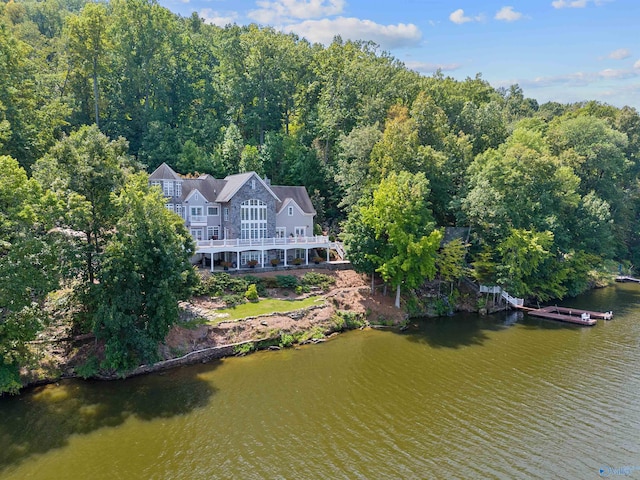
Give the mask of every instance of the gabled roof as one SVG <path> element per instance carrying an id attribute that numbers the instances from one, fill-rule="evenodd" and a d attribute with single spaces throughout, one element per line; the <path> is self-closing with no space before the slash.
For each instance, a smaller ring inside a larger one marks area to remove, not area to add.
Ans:
<path id="1" fill-rule="evenodd" d="M 287 203 L 287 200 L 293 200 L 305 214 L 315 215 L 316 213 L 307 191 L 305 187 L 301 186 L 271 186 L 272 189 L 277 196 L 283 200 L 277 206 L 278 214 Z"/>
<path id="2" fill-rule="evenodd" d="M 173 169 L 163 162 L 149 177 L 150 180 L 160 180 L 167 179 L 180 180 L 181 178 Z"/>
<path id="3" fill-rule="evenodd" d="M 217 199 L 218 202 L 223 203 L 228 202 L 248 180 L 255 177 L 274 198 L 279 202 L 280 199 L 270 186 L 265 183 L 255 172 L 247 172 L 245 173 L 237 174 L 228 176 L 224 179 L 225 183 L 224 188 L 220 192 Z"/>

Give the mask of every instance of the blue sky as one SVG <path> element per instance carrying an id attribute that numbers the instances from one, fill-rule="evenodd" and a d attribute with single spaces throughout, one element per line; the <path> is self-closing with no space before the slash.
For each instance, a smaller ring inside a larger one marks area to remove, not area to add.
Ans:
<path id="1" fill-rule="evenodd" d="M 372 40 L 412 69 L 429 76 L 439 67 L 445 74 L 461 80 L 479 74 L 496 87 L 519 83 L 526 96 L 536 98 L 540 103 L 548 101 L 570 102 L 582 100 L 597 100 L 617 106 L 631 105 L 640 111 L 640 0 L 530 0 L 526 1 L 420 0 L 160 0 L 160 4 L 181 15 L 188 16 L 195 11 L 209 23 L 224 25 L 228 23 L 269 25 L 286 32 L 294 32 L 312 42 L 330 43 L 334 35 L 340 34 L 343 38 Z"/>

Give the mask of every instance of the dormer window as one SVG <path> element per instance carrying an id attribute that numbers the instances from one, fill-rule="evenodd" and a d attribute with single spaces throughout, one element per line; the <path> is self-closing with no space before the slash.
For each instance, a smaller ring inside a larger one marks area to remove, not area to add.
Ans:
<path id="1" fill-rule="evenodd" d="M 164 196 L 170 197 L 174 196 L 174 182 L 172 181 L 164 181 L 163 184 L 163 192 Z"/>
<path id="2" fill-rule="evenodd" d="M 178 197 L 182 195 L 182 188 L 181 190 L 182 185 L 181 182 L 176 182 L 175 189 L 175 196 L 179 196 Z"/>

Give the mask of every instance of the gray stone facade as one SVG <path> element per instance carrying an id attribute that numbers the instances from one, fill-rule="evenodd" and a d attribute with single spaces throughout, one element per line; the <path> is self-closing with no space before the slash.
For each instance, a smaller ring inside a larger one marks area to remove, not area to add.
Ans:
<path id="1" fill-rule="evenodd" d="M 223 228 L 227 229 L 229 238 L 241 238 L 241 207 L 242 203 L 248 200 L 255 199 L 265 202 L 267 206 L 267 238 L 275 237 L 276 229 L 276 200 L 272 194 L 265 188 L 259 178 L 255 175 L 256 180 L 255 185 L 255 189 L 251 189 L 252 185 L 251 181 L 246 182 L 237 192 L 229 202 L 222 205 L 223 209 L 226 207 L 229 208 L 229 217 L 228 221 L 222 221 Z"/>

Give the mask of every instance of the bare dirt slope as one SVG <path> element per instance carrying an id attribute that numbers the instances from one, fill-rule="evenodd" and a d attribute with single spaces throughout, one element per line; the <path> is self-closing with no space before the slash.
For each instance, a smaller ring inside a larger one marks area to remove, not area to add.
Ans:
<path id="1" fill-rule="evenodd" d="M 264 339 L 280 332 L 292 333 L 311 330 L 317 327 L 326 330 L 331 330 L 332 320 L 338 310 L 347 311 L 366 316 L 371 322 L 399 324 L 404 318 L 404 312 L 394 307 L 392 298 L 377 294 L 371 297 L 369 283 L 366 278 L 352 270 L 330 271 L 322 270 L 323 274 L 332 275 L 337 281 L 331 290 L 323 295 L 326 300 L 324 306 L 312 307 L 300 312 L 292 312 L 285 315 L 272 315 L 220 323 L 216 326 L 204 325 L 194 329 L 175 326 L 170 332 L 162 352 L 165 359 L 200 349 L 254 340 Z M 184 306 L 187 310 L 192 309 L 199 311 L 220 307 L 218 303 L 209 298 L 199 298 Z M 310 270 L 287 270 L 285 274 L 300 277 Z M 274 276 L 272 272 L 253 274 L 257 276 Z M 297 298 L 290 294 L 286 298 Z"/>

